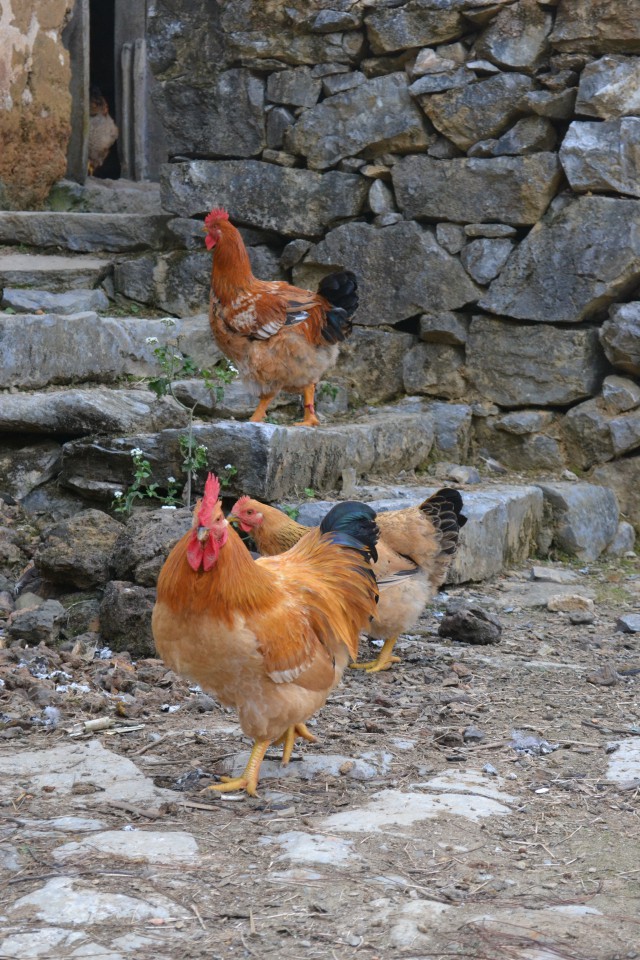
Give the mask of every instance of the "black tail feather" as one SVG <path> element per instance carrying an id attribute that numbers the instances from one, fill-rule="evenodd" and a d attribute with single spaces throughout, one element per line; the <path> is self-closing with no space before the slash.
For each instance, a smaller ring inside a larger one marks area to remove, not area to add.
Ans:
<path id="1" fill-rule="evenodd" d="M 367 557 L 377 561 L 378 557 L 376 546 L 379 536 L 378 526 L 375 522 L 376 513 L 369 505 L 356 501 L 345 501 L 334 506 L 324 518 L 320 526 L 320 534 L 334 533 L 333 541 L 358 550 Z"/>
<path id="2" fill-rule="evenodd" d="M 467 517 L 462 514 L 463 501 L 460 492 L 453 488 L 443 488 L 420 504 L 420 510 L 424 512 L 439 529 L 443 537 L 444 551 L 449 554 L 455 553 L 457 546 L 459 530 L 467 523 Z"/>
<path id="3" fill-rule="evenodd" d="M 320 282 L 318 291 L 320 295 L 329 301 L 334 309 L 327 311 L 326 322 L 322 332 L 324 339 L 331 343 L 336 343 L 345 339 L 351 333 L 352 325 L 350 321 L 358 306 L 357 281 L 355 274 L 349 270 L 330 274 Z"/>

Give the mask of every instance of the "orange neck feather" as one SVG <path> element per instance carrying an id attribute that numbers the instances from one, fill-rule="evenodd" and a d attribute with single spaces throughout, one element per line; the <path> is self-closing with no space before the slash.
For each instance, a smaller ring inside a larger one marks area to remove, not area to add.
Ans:
<path id="1" fill-rule="evenodd" d="M 311 529 L 300 524 L 276 508 L 261 504 L 260 511 L 263 516 L 263 523 L 252 530 L 251 534 L 260 553 L 267 556 L 277 555 L 293 547 L 304 534 L 308 533 Z"/>
<path id="2" fill-rule="evenodd" d="M 218 559 L 210 572 L 192 570 L 187 559 L 187 546 L 190 534 L 186 534 L 174 547 L 160 573 L 157 592 L 158 602 L 165 604 L 175 613 L 197 616 L 206 614 L 231 626 L 236 612 L 249 615 L 269 608 L 273 602 L 273 586 L 269 573 L 255 562 L 235 531 L 229 526 L 227 541 L 221 549 Z"/>
<path id="3" fill-rule="evenodd" d="M 235 299 L 238 291 L 250 288 L 255 278 L 252 273 L 249 257 L 240 233 L 231 223 L 226 221 L 219 224 L 220 237 L 213 251 L 213 258 L 211 282 L 215 294 L 223 304 Z"/>

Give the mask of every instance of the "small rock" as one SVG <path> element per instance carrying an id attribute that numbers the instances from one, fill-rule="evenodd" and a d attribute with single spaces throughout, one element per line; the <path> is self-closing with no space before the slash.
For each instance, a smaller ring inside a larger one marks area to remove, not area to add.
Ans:
<path id="1" fill-rule="evenodd" d="M 448 606 L 447 611 L 439 627 L 438 634 L 442 637 L 448 637 L 456 641 L 481 645 L 494 644 L 499 642 L 501 636 L 502 628 L 500 621 L 495 615 L 474 604 L 455 602 L 455 608 L 451 611 L 452 603 Z"/>
<path id="2" fill-rule="evenodd" d="M 616 632 L 635 633 L 640 632 L 640 614 L 627 614 L 618 618 L 616 625 Z"/>
<path id="3" fill-rule="evenodd" d="M 533 566 L 531 572 L 532 579 L 542 581 L 561 584 L 574 583 L 580 579 L 579 575 L 573 571 L 560 568 L 537 566 Z"/>
<path id="4" fill-rule="evenodd" d="M 479 743 L 485 739 L 485 734 L 475 726 L 469 726 L 463 732 L 463 739 L 465 743 Z"/>
<path id="5" fill-rule="evenodd" d="M 595 606 L 594 601 L 579 594 L 561 594 L 550 598 L 547 603 L 547 609 L 553 612 L 558 612 L 573 613 L 577 611 L 585 611 L 591 613 L 595 610 Z"/>
<path id="6" fill-rule="evenodd" d="M 619 678 L 619 676 L 615 670 L 615 669 L 608 665 L 605 665 L 597 670 L 588 674 L 586 678 L 587 682 L 595 685 L 606 686 L 615 686 Z"/>
<path id="7" fill-rule="evenodd" d="M 632 551 L 635 543 L 635 530 L 633 526 L 626 521 L 619 521 L 618 528 L 615 537 L 606 549 L 606 554 L 615 557 L 623 557 L 630 551 Z"/>
<path id="8" fill-rule="evenodd" d="M 199 694 L 195 700 L 197 710 L 202 713 L 214 711 L 216 705 L 213 698 L 206 694 Z"/>
<path id="9" fill-rule="evenodd" d="M 66 612 L 62 604 L 55 600 L 46 600 L 39 607 L 27 609 L 14 614 L 8 628 L 9 637 L 22 640 L 28 643 L 38 643 L 43 640 L 47 642 L 55 642 L 59 636 L 60 630 L 66 616 Z"/>
<path id="10" fill-rule="evenodd" d="M 490 776 L 498 776 L 498 771 L 492 764 L 488 763 L 482 767 L 482 772 Z"/>
<path id="11" fill-rule="evenodd" d="M 595 617 L 591 611 L 574 611 L 569 616 L 570 623 L 574 625 L 586 625 L 594 623 Z"/>

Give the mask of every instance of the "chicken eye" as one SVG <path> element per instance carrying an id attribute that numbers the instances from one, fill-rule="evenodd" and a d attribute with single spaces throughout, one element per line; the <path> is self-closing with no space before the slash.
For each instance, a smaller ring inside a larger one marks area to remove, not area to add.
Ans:
<path id="1" fill-rule="evenodd" d="M 253 509 L 248 509 L 246 512 L 248 516 L 253 515 L 254 511 Z"/>

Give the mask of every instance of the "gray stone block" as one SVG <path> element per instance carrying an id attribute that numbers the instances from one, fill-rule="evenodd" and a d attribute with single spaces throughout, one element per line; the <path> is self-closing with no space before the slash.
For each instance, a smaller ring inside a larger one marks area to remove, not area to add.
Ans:
<path id="1" fill-rule="evenodd" d="M 288 130 L 285 139 L 285 148 L 293 153 L 305 156 L 309 167 L 320 170 L 335 165 L 340 159 L 357 155 L 365 151 L 370 156 L 377 156 L 385 152 L 422 150 L 434 139 L 427 131 L 422 114 L 409 93 L 406 74 L 394 73 L 369 80 L 346 92 L 327 98 L 316 106 L 304 112 L 296 124 Z"/>
<path id="2" fill-rule="evenodd" d="M 55 247 L 81 253 L 107 251 L 117 252 L 160 248 L 170 242 L 167 227 L 170 217 L 166 215 L 147 216 L 139 214 L 74 213 L 19 211 L 0 211 L 0 244 L 20 244 L 41 248 Z"/>
<path id="3" fill-rule="evenodd" d="M 447 310 L 456 309 L 474 301 L 481 291 L 467 275 L 459 261 L 448 253 L 437 243 L 432 234 L 415 223 L 401 222 L 382 229 L 363 223 L 345 224 L 330 232 L 325 239 L 311 249 L 304 262 L 294 269 L 294 282 L 302 286 L 314 287 L 314 277 L 327 272 L 326 268 L 340 266 L 354 271 L 359 279 L 360 304 L 357 315 L 357 323 L 365 325 L 393 324 L 424 310 Z"/>
<path id="4" fill-rule="evenodd" d="M 592 328 L 566 329 L 544 326 L 531 327 L 486 317 L 474 317 L 470 326 L 466 352 L 466 369 L 469 380 L 484 398 L 506 407 L 569 404 L 592 395 L 598 388 L 602 378 L 604 363 L 599 351 L 598 331 Z"/>
<path id="5" fill-rule="evenodd" d="M 636 200 L 589 196 L 575 199 L 547 218 L 521 242 L 502 272 L 479 302 L 480 307 L 500 315 L 546 323 L 576 323 L 604 308 L 624 291 L 640 281 L 640 205 Z M 475 161 L 485 163 L 498 161 Z"/>
<path id="6" fill-rule="evenodd" d="M 6 287 L 3 292 L 0 305 L 3 309 L 10 308 L 16 313 L 28 313 L 32 314 L 39 310 L 47 314 L 67 315 L 91 311 L 106 311 L 109 307 L 109 299 L 102 290 L 84 290 L 80 289 L 62 293 L 52 293 L 42 290 L 17 289 Z"/>
<path id="7" fill-rule="evenodd" d="M 555 193 L 561 178 L 561 168 L 556 155 L 552 153 L 540 153 L 525 157 L 501 157 L 490 159 L 464 159 L 438 160 L 423 156 L 410 156 L 402 159 L 392 168 L 392 176 L 398 207 L 409 217 L 449 220 L 463 223 L 473 221 L 491 221 L 499 212 L 502 222 L 516 226 L 536 223 L 543 215 Z"/>
<path id="8" fill-rule="evenodd" d="M 630 117 L 606 122 L 584 122 L 578 121 L 571 123 L 560 149 L 560 159 L 572 189 L 577 192 L 618 192 L 636 197 L 640 196 L 640 119 Z"/>
<path id="9" fill-rule="evenodd" d="M 598 558 L 615 537 L 619 521 L 619 507 L 614 493 L 611 489 L 588 483 L 557 482 L 538 484 L 553 513 L 553 541 L 558 548 L 587 561 L 592 561 Z"/>
<path id="10" fill-rule="evenodd" d="M 218 162 L 200 161 L 172 164 L 164 168 L 161 183 L 164 208 L 183 216 L 194 216 L 208 213 L 212 205 L 225 206 L 231 217 L 249 225 L 275 231 L 291 237 L 318 237 L 336 220 L 359 215 L 368 189 L 368 182 L 357 175 L 333 171 L 323 174 L 303 169 L 294 169 L 254 160 L 228 160 Z"/>

